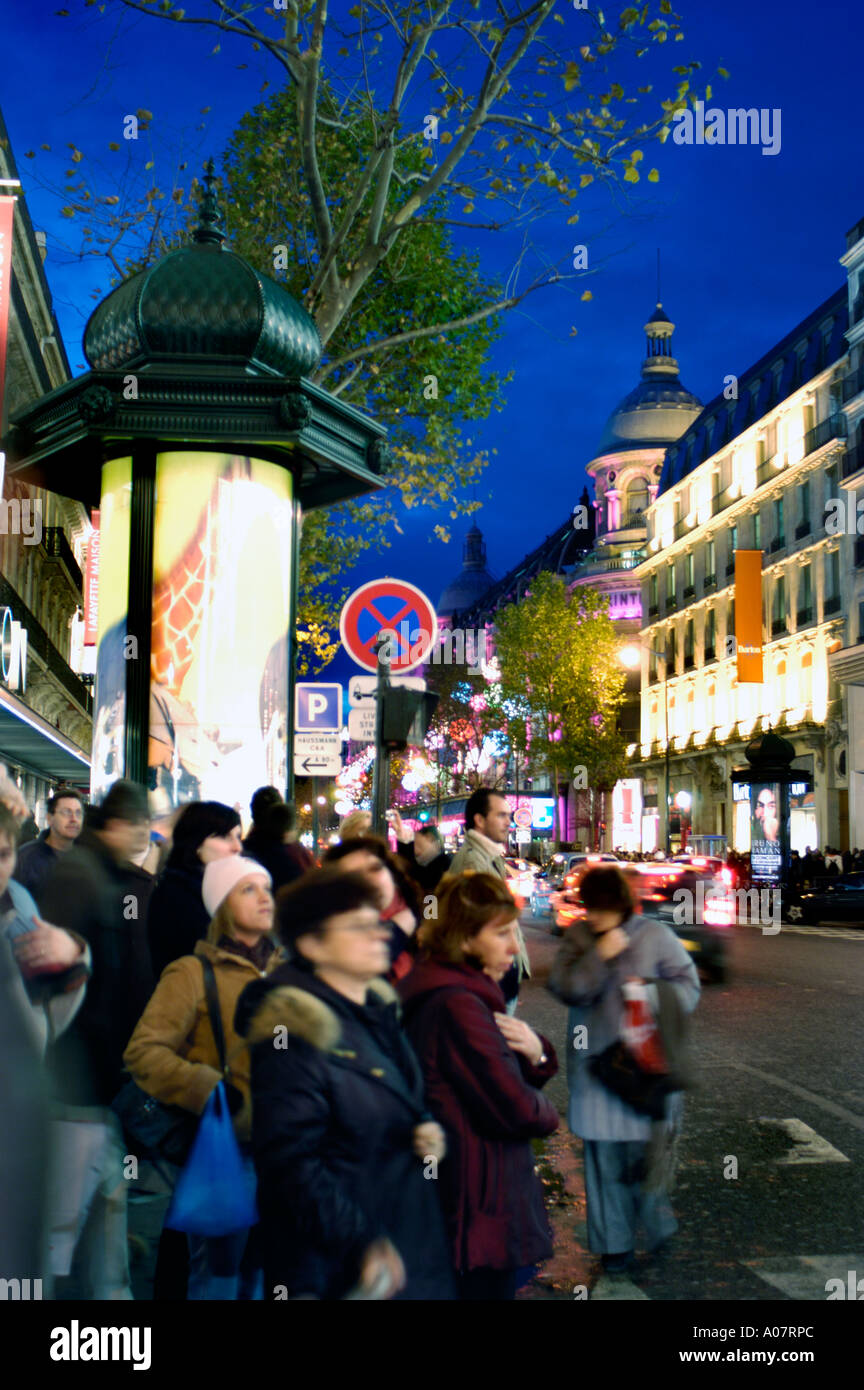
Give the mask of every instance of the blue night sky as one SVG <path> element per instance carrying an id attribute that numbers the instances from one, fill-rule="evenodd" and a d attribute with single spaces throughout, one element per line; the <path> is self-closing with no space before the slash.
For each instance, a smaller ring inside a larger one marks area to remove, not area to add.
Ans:
<path id="1" fill-rule="evenodd" d="M 847 0 L 823 0 L 817 7 L 802 0 L 683 0 L 677 5 L 686 37 L 650 74 L 668 95 L 673 82 L 661 80 L 672 62 L 699 56 L 717 107 L 781 108 L 783 148 L 773 157 L 756 148 L 646 144 L 644 170 L 657 165 L 661 181 L 627 186 L 627 199 L 597 198 L 577 227 L 566 226 L 567 211 L 540 227 L 537 238 L 555 261 L 576 241 L 588 244 L 592 276 L 573 287 L 543 289 L 510 314 L 495 352 L 495 366 L 516 371 L 505 410 L 469 432 L 481 447 L 498 450 L 477 489 L 490 569 L 500 576 L 569 514 L 585 483 L 584 464 L 592 457 L 608 413 L 637 382 L 643 348 L 642 328 L 655 303 L 655 248 L 662 248 L 662 299 L 677 327 L 674 342 L 684 384 L 706 402 L 721 390 L 726 373 L 740 373 L 841 284 L 845 231 L 864 215 L 858 100 L 864 18 Z M 53 246 L 67 232 L 56 203 L 28 180 L 34 166 L 23 154 L 44 142 L 101 151 L 118 135 L 123 112 L 150 109 L 161 140 L 183 140 L 192 169 L 219 152 L 237 119 L 258 100 L 263 79 L 279 80 L 270 61 L 234 40 L 212 57 L 215 33 L 118 13 L 110 3 L 105 16 L 69 0 L 70 18 L 55 16 L 52 6 L 16 6 L 4 16 L 3 109 L 34 223 L 49 233 L 48 275 L 73 371 L 84 370 L 81 335 L 96 289 L 108 290 L 108 277 L 92 266 L 64 265 Z M 358 583 L 387 572 L 418 583 L 434 599 L 460 565 L 464 521 L 446 546 L 431 534 L 439 513 L 411 513 L 386 556 L 369 558 L 355 573 Z M 489 273 L 506 272 L 513 245 L 486 236 L 475 241 Z M 729 81 L 716 78 L 717 65 L 730 69 Z M 593 291 L 590 304 L 578 300 L 584 287 Z"/>

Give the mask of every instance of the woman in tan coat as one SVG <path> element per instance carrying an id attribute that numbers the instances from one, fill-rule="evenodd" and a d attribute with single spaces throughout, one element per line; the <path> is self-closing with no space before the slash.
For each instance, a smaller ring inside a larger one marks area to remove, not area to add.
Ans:
<path id="1" fill-rule="evenodd" d="M 249 1053 L 233 1030 L 237 999 L 250 982 L 270 973 L 285 957 L 270 938 L 274 915 L 270 875 L 258 863 L 240 856 L 229 856 L 206 865 L 201 892 L 211 921 L 206 941 L 198 942 L 194 955 L 184 956 L 167 966 L 130 1040 L 123 1059 L 130 1074 L 141 1088 L 163 1103 L 179 1106 L 200 1115 L 217 1083 L 223 1079 L 238 1141 L 252 1171 L 248 1145 L 251 1129 Z M 189 1299 L 261 1298 L 261 1279 L 254 1232 L 244 1231 L 227 1236 L 208 1238 L 190 1235 Z M 227 1065 L 223 1073 L 207 1003 L 202 958 L 212 964 L 217 989 Z"/>

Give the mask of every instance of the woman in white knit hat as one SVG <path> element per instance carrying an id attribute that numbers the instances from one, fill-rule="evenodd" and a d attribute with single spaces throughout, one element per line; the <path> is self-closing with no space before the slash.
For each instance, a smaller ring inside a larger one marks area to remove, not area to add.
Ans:
<path id="1" fill-rule="evenodd" d="M 248 1158 L 251 1124 L 249 1055 L 234 1031 L 234 1012 L 239 995 L 252 980 L 269 974 L 286 957 L 271 938 L 274 908 L 270 875 L 259 863 L 241 856 L 231 855 L 206 864 L 201 894 L 211 921 L 206 940 L 198 942 L 194 955 L 183 956 L 166 967 L 125 1051 L 124 1063 L 139 1087 L 160 1101 L 201 1114 L 214 1087 L 223 1079 L 240 1148 Z M 190 1254 L 189 1299 L 262 1298 L 260 1271 L 255 1239 L 246 1231 L 218 1238 L 189 1237 Z M 223 1033 L 225 1065 L 212 1024 L 205 983 L 206 962 L 212 969 Z"/>

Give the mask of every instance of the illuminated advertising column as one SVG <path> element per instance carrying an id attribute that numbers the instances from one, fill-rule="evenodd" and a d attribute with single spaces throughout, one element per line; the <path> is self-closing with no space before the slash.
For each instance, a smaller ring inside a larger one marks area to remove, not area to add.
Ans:
<path id="1" fill-rule="evenodd" d="M 131 483 L 128 460 L 108 464 L 103 472 L 100 610 L 92 790 L 95 796 L 117 776 L 121 748 L 129 749 L 127 695 L 130 663 L 149 662 L 149 717 L 145 716 L 147 787 L 167 791 L 173 806 L 193 799 L 216 800 L 246 808 L 253 790 L 266 783 L 284 788 L 287 774 L 288 642 L 290 618 L 293 541 L 293 497 L 291 472 L 274 464 L 237 455 L 199 452 L 164 452 L 156 455 L 152 513 L 152 588 L 149 607 L 151 626 L 142 641 L 128 615 Z"/>

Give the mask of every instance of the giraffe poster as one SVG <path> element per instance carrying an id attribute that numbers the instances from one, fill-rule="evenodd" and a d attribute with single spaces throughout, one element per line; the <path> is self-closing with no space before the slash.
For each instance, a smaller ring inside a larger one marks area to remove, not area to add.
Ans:
<path id="1" fill-rule="evenodd" d="M 287 779 L 287 645 L 290 617 L 293 526 L 292 477 L 283 467 L 241 456 L 177 450 L 157 457 L 148 760 L 148 787 L 167 791 L 174 806 L 192 799 L 212 799 L 245 809 L 255 788 L 266 783 L 284 787 Z M 96 704 L 91 791 L 99 797 L 124 770 L 126 666 L 134 656 L 126 636 L 130 529 L 131 460 L 109 462 L 104 469 L 101 508 L 102 538 Z"/>
<path id="2" fill-rule="evenodd" d="M 245 808 L 255 788 L 265 783 L 285 787 L 287 772 L 287 641 L 289 633 L 293 512 L 291 474 L 274 464 L 233 455 L 179 452 L 162 454 L 157 458 L 149 752 L 150 786 L 166 789 L 175 805 L 193 798 L 210 799 Z"/>

